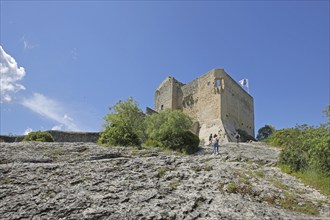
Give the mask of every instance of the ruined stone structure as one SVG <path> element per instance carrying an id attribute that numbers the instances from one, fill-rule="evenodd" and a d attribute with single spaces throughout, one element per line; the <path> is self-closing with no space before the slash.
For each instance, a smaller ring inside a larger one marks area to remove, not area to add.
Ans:
<path id="1" fill-rule="evenodd" d="M 245 141 L 248 139 L 254 139 L 254 108 L 253 97 L 249 94 L 234 80 L 222 69 L 214 69 L 187 84 L 184 84 L 178 81 L 173 77 L 168 77 L 160 84 L 155 93 L 154 110 L 158 112 L 167 109 L 174 109 L 181 110 L 193 118 L 194 122 L 193 131 L 203 140 L 207 143 L 210 133 L 220 135 L 220 140 L 224 142 L 236 141 L 234 135 L 238 131 L 242 137 L 241 141 Z"/>

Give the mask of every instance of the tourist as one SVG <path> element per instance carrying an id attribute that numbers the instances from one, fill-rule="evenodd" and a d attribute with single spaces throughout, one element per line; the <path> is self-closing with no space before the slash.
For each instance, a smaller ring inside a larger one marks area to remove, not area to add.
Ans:
<path id="1" fill-rule="evenodd" d="M 240 136 L 238 132 L 237 132 L 235 136 L 237 143 L 237 147 L 239 144 Z"/>
<path id="2" fill-rule="evenodd" d="M 209 144 L 207 145 L 211 146 L 212 142 L 212 132 L 209 137 Z"/>
<path id="3" fill-rule="evenodd" d="M 213 142 L 214 151 L 214 155 L 220 154 L 219 153 L 219 140 L 216 134 L 214 134 L 212 142 Z"/>

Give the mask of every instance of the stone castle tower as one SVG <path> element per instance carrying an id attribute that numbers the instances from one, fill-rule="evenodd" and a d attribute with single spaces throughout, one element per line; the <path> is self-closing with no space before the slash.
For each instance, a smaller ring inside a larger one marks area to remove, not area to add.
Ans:
<path id="1" fill-rule="evenodd" d="M 167 109 L 174 109 L 181 110 L 191 116 L 194 121 L 193 131 L 198 135 L 201 140 L 208 142 L 208 138 L 211 133 L 220 135 L 220 140 L 224 142 L 236 141 L 234 137 L 236 132 L 240 133 L 243 142 L 249 139 L 254 139 L 254 108 L 253 97 L 249 94 L 222 69 L 214 69 L 187 84 L 184 84 L 178 81 L 173 77 L 168 77 L 160 84 L 155 93 L 154 110 L 158 112 Z"/>

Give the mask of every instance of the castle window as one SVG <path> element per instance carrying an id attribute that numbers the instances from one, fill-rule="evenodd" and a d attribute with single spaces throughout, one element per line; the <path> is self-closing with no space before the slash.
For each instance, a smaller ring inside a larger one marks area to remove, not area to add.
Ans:
<path id="1" fill-rule="evenodd" d="M 216 86 L 219 87 L 221 86 L 221 82 L 220 79 L 217 79 L 216 82 Z"/>
<path id="2" fill-rule="evenodd" d="M 161 105 L 161 110 L 163 110 L 164 106 L 165 105 Z"/>
<path id="3" fill-rule="evenodd" d="M 207 86 L 210 86 L 210 82 L 209 83 L 208 81 Z"/>

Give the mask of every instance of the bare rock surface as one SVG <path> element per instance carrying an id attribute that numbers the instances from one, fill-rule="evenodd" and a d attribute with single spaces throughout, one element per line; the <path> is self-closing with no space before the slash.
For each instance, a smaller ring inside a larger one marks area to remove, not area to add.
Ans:
<path id="1" fill-rule="evenodd" d="M 211 147 L 205 147 L 199 152 L 191 156 L 183 156 L 164 152 L 151 148 L 139 150 L 131 148 L 115 147 L 109 148 L 90 143 L 54 143 L 21 142 L 17 143 L 0 143 L 0 219 L 330 219 L 329 208 L 329 199 L 315 190 L 301 183 L 298 179 L 283 173 L 276 167 L 279 150 L 259 143 L 241 144 L 228 143 L 220 146 L 220 155 L 213 155 Z"/>

